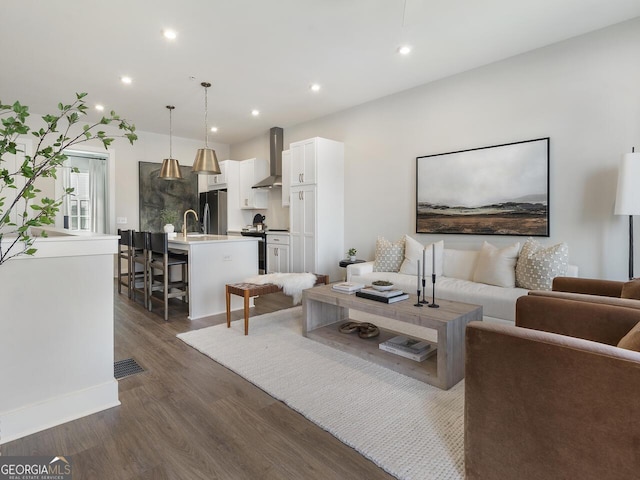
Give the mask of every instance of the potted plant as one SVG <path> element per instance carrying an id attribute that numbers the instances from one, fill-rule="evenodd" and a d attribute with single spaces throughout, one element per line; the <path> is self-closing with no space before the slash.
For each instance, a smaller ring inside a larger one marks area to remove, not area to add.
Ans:
<path id="1" fill-rule="evenodd" d="M 176 230 L 174 224 L 178 219 L 178 215 L 176 211 L 172 209 L 166 208 L 161 210 L 160 214 L 160 218 L 163 224 L 164 224 L 163 228 L 164 232 L 168 233 L 172 233 Z"/>
<path id="2" fill-rule="evenodd" d="M 351 248 L 349 250 L 348 248 L 347 254 L 349 258 L 349 260 L 353 262 L 356 261 L 357 248 Z"/>
<path id="3" fill-rule="evenodd" d="M 67 188 L 59 198 L 53 199 L 40 195 L 39 178 L 56 178 L 57 167 L 61 167 L 67 157 L 64 151 L 78 144 L 93 140 L 101 141 L 106 150 L 116 137 L 126 137 L 132 145 L 137 138 L 134 125 L 119 117 L 114 111 L 92 124 L 77 125 L 88 108 L 84 99 L 87 93 L 77 93 L 75 101 L 69 104 L 58 103 L 58 113 L 42 116 L 43 126 L 38 128 L 28 124 L 29 108 L 17 101 L 12 104 L 4 104 L 0 102 L 0 265 L 17 255 L 33 255 L 37 250 L 33 245 L 36 237 L 32 233 L 31 228 L 55 224 L 55 218 L 65 196 L 73 192 L 73 188 Z M 35 138 L 33 152 L 25 152 L 22 163 L 13 168 L 9 160 L 18 153 L 22 153 L 19 147 L 19 138 L 26 136 Z M 114 123 L 123 134 L 110 136 L 99 128 Z"/>

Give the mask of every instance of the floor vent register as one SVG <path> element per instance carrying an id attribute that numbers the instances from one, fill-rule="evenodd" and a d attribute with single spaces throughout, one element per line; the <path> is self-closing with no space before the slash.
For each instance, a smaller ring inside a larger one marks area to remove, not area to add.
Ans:
<path id="1" fill-rule="evenodd" d="M 117 380 L 139 373 L 144 372 L 144 369 L 132 358 L 118 361 L 114 362 L 114 375 Z"/>

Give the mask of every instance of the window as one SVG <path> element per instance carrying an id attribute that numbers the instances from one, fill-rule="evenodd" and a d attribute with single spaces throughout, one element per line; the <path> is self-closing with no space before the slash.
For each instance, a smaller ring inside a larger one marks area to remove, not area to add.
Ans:
<path id="1" fill-rule="evenodd" d="M 73 194 L 69 197 L 69 228 L 72 230 L 80 230 L 91 231 L 91 215 L 89 189 L 89 172 L 70 172 L 70 185 L 74 190 Z"/>

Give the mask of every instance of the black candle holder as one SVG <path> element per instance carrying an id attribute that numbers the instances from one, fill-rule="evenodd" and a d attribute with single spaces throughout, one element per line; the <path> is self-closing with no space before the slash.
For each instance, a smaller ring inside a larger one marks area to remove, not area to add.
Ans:
<path id="1" fill-rule="evenodd" d="M 418 299 L 416 304 L 413 305 L 416 307 L 423 307 L 423 304 L 421 304 L 420 299 L 421 290 L 419 288 L 417 291 L 417 295 Z"/>
<path id="2" fill-rule="evenodd" d="M 432 275 L 432 303 L 428 305 L 428 307 L 433 308 L 439 308 L 439 305 L 435 303 L 435 291 L 436 275 L 434 272 Z"/>
<path id="3" fill-rule="evenodd" d="M 426 281 L 424 277 L 422 279 L 422 300 L 420 300 L 420 303 L 423 304 L 427 304 L 430 302 L 426 301 L 426 297 L 425 299 L 426 292 Z"/>

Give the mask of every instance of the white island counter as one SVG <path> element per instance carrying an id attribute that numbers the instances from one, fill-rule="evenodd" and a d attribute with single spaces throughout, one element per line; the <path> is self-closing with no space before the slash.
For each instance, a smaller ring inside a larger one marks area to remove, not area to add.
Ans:
<path id="1" fill-rule="evenodd" d="M 257 238 L 253 237 L 189 234 L 186 239 L 178 232 L 177 237 L 169 238 L 169 248 L 173 250 L 180 250 L 188 252 L 189 290 L 189 316 L 191 320 L 226 312 L 225 284 L 230 283 L 242 282 L 247 278 L 258 274 L 258 257 Z M 243 302 L 241 298 L 232 298 L 231 310 L 243 308 Z"/>

